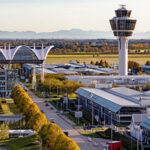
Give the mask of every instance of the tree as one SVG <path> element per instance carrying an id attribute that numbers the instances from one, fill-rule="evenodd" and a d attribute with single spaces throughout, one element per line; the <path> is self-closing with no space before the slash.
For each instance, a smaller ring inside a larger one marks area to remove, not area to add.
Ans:
<path id="1" fill-rule="evenodd" d="M 9 137 L 9 129 L 8 124 L 2 123 L 0 127 L 0 140 L 8 139 Z"/>
<path id="2" fill-rule="evenodd" d="M 31 116 L 29 122 L 29 128 L 31 128 L 36 131 L 38 132 L 43 125 L 47 124 L 47 120 L 45 114 L 41 112 L 40 112 L 36 113 L 36 114 Z"/>
<path id="3" fill-rule="evenodd" d="M 57 137 L 57 138 L 55 142 L 54 149 L 55 150 L 61 150 L 59 149 L 64 150 L 80 150 L 80 149 L 76 143 L 71 139 L 66 136 L 67 135 L 61 134 Z"/>
<path id="4" fill-rule="evenodd" d="M 95 65 L 95 62 L 93 61 L 92 60 L 90 64 Z"/>
<path id="5" fill-rule="evenodd" d="M 95 65 L 99 65 L 99 61 L 96 61 Z"/>
<path id="6" fill-rule="evenodd" d="M 108 61 L 107 63 L 106 59 L 104 63 L 106 68 L 110 67 L 109 66 Z"/>
<path id="7" fill-rule="evenodd" d="M 150 61 L 148 60 L 145 65 L 148 66 L 150 66 Z"/>
<path id="8" fill-rule="evenodd" d="M 140 64 L 134 61 L 129 61 L 128 64 L 128 68 L 130 69 L 134 72 L 139 72 L 141 68 L 140 69 Z"/>
<path id="9" fill-rule="evenodd" d="M 103 60 L 101 60 L 99 64 L 99 66 L 100 66 L 104 67 L 105 65 Z"/>
<path id="10" fill-rule="evenodd" d="M 54 145 L 57 138 L 60 134 L 63 134 L 62 130 L 59 128 L 61 127 L 59 127 L 55 124 L 48 122 L 47 124 L 43 126 L 39 132 L 40 135 L 43 140 L 43 144 L 47 147 L 45 148 L 54 149 Z"/>

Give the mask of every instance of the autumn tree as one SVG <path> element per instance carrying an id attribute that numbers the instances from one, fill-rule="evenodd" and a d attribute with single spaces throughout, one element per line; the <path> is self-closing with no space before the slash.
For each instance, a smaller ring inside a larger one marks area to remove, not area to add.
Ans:
<path id="1" fill-rule="evenodd" d="M 95 62 L 93 61 L 91 61 L 90 64 L 95 65 Z"/>
<path id="2" fill-rule="evenodd" d="M 148 60 L 145 65 L 148 66 L 150 66 L 150 61 Z"/>
<path id="3" fill-rule="evenodd" d="M 104 61 L 102 60 L 100 60 L 99 66 L 100 66 L 104 67 L 105 65 Z"/>
<path id="4" fill-rule="evenodd" d="M 9 137 L 9 129 L 8 124 L 2 123 L 0 126 L 0 140 L 8 139 Z"/>
<path id="5" fill-rule="evenodd" d="M 108 61 L 107 63 L 106 59 L 104 63 L 106 68 L 110 67 L 109 66 Z"/>

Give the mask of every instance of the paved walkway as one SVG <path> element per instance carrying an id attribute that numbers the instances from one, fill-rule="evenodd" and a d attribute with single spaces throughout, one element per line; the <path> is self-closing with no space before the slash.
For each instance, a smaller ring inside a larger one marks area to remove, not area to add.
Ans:
<path id="1" fill-rule="evenodd" d="M 0 150 L 8 150 L 8 148 L 3 146 L 0 146 Z"/>
<path id="2" fill-rule="evenodd" d="M 30 97 L 31 97 L 34 102 L 35 103 L 36 103 L 40 110 L 44 111 L 44 112 L 46 116 L 48 121 L 49 121 L 53 118 L 55 123 L 63 130 L 68 131 L 69 135 L 69 137 L 73 139 L 79 146 L 81 149 L 82 150 L 103 150 L 103 146 L 105 145 L 106 141 L 107 140 L 97 138 L 93 138 L 93 142 L 89 142 L 88 139 L 88 137 L 81 135 L 79 131 L 81 130 L 79 129 L 74 128 L 71 126 L 75 124 L 70 120 L 64 116 L 63 116 L 60 114 L 58 114 L 56 109 L 50 104 L 48 105 L 50 106 L 45 106 L 45 99 L 43 98 L 38 98 L 34 93 L 29 90 L 28 89 L 28 93 Z M 93 143 L 96 142 L 98 143 L 98 147 L 95 147 Z M 53 107 L 53 110 L 50 108 Z"/>

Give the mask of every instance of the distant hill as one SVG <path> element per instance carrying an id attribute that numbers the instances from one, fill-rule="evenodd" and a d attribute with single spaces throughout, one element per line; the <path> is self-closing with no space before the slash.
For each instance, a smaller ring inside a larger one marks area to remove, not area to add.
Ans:
<path id="1" fill-rule="evenodd" d="M 54 32 L 42 32 L 38 33 L 31 31 L 24 31 L 20 32 L 16 31 L 12 32 L 6 31 L 0 31 L 0 39 L 114 39 L 115 37 L 113 35 L 112 31 L 107 32 L 101 31 L 93 31 L 95 30 L 86 31 L 78 29 L 73 29 L 71 30 L 62 30 Z M 132 38 L 137 39 L 150 39 L 150 32 L 147 32 L 143 33 L 135 33 Z"/>

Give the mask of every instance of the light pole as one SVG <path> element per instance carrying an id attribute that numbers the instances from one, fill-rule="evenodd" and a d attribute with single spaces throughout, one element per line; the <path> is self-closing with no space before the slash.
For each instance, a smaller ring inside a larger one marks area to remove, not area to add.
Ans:
<path id="1" fill-rule="evenodd" d="M 68 108 L 68 92 L 67 88 L 65 88 L 66 92 L 66 112 Z"/>
<path id="2" fill-rule="evenodd" d="M 58 92 L 59 87 L 57 85 L 57 99 L 58 97 L 59 99 Z M 58 99 L 57 100 L 57 109 L 58 107 Z"/>
<path id="3" fill-rule="evenodd" d="M 78 109 L 77 107 L 78 111 L 79 113 L 80 107 L 80 101 L 79 97 L 77 97 L 78 101 Z M 78 125 L 79 123 L 79 116 L 78 118 Z"/>
<path id="4" fill-rule="evenodd" d="M 111 150 L 112 150 L 112 111 L 111 113 Z"/>
<path id="5" fill-rule="evenodd" d="M 59 87 L 57 85 L 57 98 L 58 96 L 58 91 Z"/>
<path id="6" fill-rule="evenodd" d="M 137 150 L 139 150 L 139 146 L 138 139 L 137 137 Z"/>
<path id="7" fill-rule="evenodd" d="M 92 127 L 94 123 L 94 122 L 93 115 L 94 117 L 93 111 L 94 113 L 93 106 L 93 101 L 91 99 L 92 109 Z M 93 96 L 92 92 L 90 98 L 94 97 Z"/>
<path id="8" fill-rule="evenodd" d="M 51 79 L 50 81 L 50 98 L 51 96 Z"/>
<path id="9" fill-rule="evenodd" d="M 94 111 L 93 102 L 92 103 L 92 127 L 94 124 L 94 113 L 93 115 Z"/>

